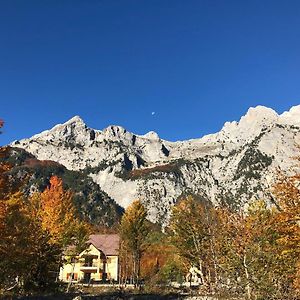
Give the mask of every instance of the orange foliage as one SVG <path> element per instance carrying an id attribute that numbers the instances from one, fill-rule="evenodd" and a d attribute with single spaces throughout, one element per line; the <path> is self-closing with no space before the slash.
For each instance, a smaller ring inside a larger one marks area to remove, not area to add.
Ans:
<path id="1" fill-rule="evenodd" d="M 170 258 L 174 256 L 175 250 L 173 246 L 171 245 L 167 245 L 164 243 L 157 243 L 159 244 L 154 244 L 150 245 L 148 249 L 145 252 L 141 260 L 141 272 L 142 278 L 149 279 L 151 279 L 166 263 Z"/>
<path id="2" fill-rule="evenodd" d="M 282 248 L 282 255 L 297 258 L 295 268 L 296 272 L 293 279 L 295 291 L 300 296 L 300 175 L 296 175 L 289 177 L 281 176 L 278 182 L 273 188 L 273 192 L 276 198 L 279 211 L 273 223 L 273 225 L 280 234 L 280 238 L 279 242 Z"/>
<path id="3" fill-rule="evenodd" d="M 57 243 L 62 241 L 66 232 L 74 222 L 73 221 L 76 215 L 76 212 L 72 200 L 72 192 L 63 190 L 63 183 L 61 179 L 56 176 L 50 177 L 50 184 L 41 195 L 40 210 L 39 214 L 41 219 L 42 228 L 50 233 L 52 243 Z"/>

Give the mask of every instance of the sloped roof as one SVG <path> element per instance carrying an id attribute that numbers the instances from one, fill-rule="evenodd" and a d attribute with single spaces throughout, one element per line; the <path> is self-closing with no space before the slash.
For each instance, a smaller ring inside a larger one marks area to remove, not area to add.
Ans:
<path id="1" fill-rule="evenodd" d="M 89 238 L 88 243 L 90 243 L 94 245 L 97 249 L 102 251 L 105 255 L 118 255 L 119 250 L 120 238 L 118 234 L 91 234 Z"/>

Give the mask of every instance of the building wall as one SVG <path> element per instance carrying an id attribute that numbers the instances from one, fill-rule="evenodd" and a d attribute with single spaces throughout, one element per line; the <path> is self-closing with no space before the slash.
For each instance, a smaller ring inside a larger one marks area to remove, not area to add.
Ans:
<path id="1" fill-rule="evenodd" d="M 68 264 L 62 265 L 64 266 L 60 268 L 60 275 L 59 277 L 60 281 L 67 282 L 69 282 L 70 278 L 68 277 L 73 273 L 74 273 L 73 278 L 74 281 L 80 281 L 83 277 L 84 273 L 80 271 L 80 263 L 75 263 L 75 265 L 73 264 Z"/>
<path id="2" fill-rule="evenodd" d="M 98 257 L 93 259 L 93 266 L 97 267 L 96 273 L 91 273 L 91 279 L 95 281 L 102 281 L 103 261 L 101 258 L 101 252 L 91 244 L 88 248 L 81 253 L 77 259 L 75 264 L 65 264 L 60 270 L 60 274 L 59 279 L 64 282 L 69 282 L 71 274 L 73 273 L 73 281 L 79 281 L 84 279 L 84 272 L 80 271 L 85 261 L 83 255 L 88 254 L 97 256 Z M 118 256 L 107 256 L 107 262 L 106 266 L 107 280 L 113 280 L 118 281 Z"/>
<path id="3" fill-rule="evenodd" d="M 117 281 L 118 279 L 118 256 L 107 256 L 107 267 L 106 265 L 107 271 L 107 276 L 108 280 L 111 279 Z"/>

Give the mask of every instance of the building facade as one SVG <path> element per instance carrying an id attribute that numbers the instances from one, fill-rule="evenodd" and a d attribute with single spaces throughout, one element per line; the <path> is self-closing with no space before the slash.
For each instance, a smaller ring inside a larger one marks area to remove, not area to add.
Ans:
<path id="1" fill-rule="evenodd" d="M 120 240 L 118 234 L 94 234 L 89 237 L 87 244 L 87 248 L 78 255 L 74 256 L 65 256 L 66 263 L 60 268 L 60 280 L 64 282 L 68 282 L 97 283 L 114 282 L 118 281 L 119 269 L 119 248 Z"/>

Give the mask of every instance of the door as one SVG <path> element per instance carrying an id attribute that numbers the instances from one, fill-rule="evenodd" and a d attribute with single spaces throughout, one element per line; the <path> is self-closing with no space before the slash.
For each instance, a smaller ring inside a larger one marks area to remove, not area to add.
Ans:
<path id="1" fill-rule="evenodd" d="M 91 273 L 89 273 L 85 272 L 84 275 L 84 282 L 86 283 L 90 283 L 91 277 Z"/>

